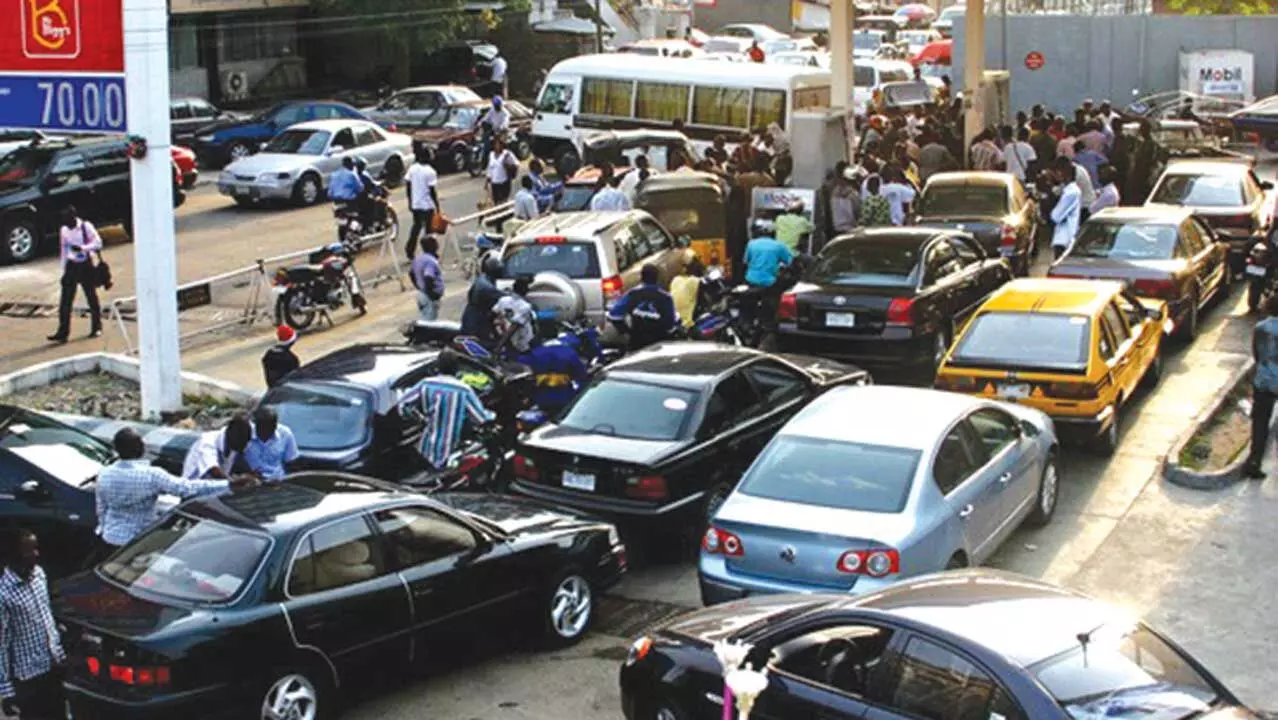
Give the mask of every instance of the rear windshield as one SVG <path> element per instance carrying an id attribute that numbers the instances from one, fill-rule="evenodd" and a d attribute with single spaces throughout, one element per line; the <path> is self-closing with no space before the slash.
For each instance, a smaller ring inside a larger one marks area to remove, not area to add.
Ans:
<path id="1" fill-rule="evenodd" d="M 572 212 L 585 210 L 596 190 L 594 185 L 570 185 L 565 186 L 561 195 L 555 201 L 554 208 L 556 212 Z"/>
<path id="2" fill-rule="evenodd" d="M 930 102 L 932 98 L 932 94 L 928 84 L 921 82 L 885 86 L 884 93 L 889 104 L 912 104 Z"/>
<path id="3" fill-rule="evenodd" d="M 951 361 L 957 365 L 1026 369 L 1056 370 L 1082 372 L 1086 370 L 1089 351 L 1090 320 L 1087 316 L 1058 314 L 989 312 L 978 316 L 953 351 Z"/>
<path id="4" fill-rule="evenodd" d="M 1069 255 L 1076 257 L 1107 258 L 1129 260 L 1161 260 L 1173 258 L 1178 234 L 1177 227 L 1163 224 L 1132 223 L 1128 224 L 1089 222 L 1084 225 Z"/>
<path id="5" fill-rule="evenodd" d="M 894 66 L 890 68 L 880 68 L 879 73 L 879 78 L 881 83 L 909 81 L 911 75 L 903 68 Z"/>
<path id="6" fill-rule="evenodd" d="M 292 430 L 300 448 L 319 451 L 341 450 L 359 446 L 365 442 L 371 429 L 371 418 L 373 411 L 371 394 L 361 389 L 335 384 L 292 381 L 271 389 L 260 403 L 273 408 L 278 414 L 280 423 Z"/>
<path id="7" fill-rule="evenodd" d="M 694 391 L 610 379 L 606 379 L 585 390 L 557 423 L 563 427 L 582 431 L 633 439 L 663 441 L 675 440 L 683 436 L 698 396 Z"/>
<path id="8" fill-rule="evenodd" d="M 507 275 L 511 277 L 522 275 L 533 275 L 543 272 L 559 272 L 571 279 L 595 279 L 601 277 L 596 243 L 592 242 L 560 242 L 543 244 L 535 242 L 521 242 L 508 246 L 504 261 Z"/>
<path id="9" fill-rule="evenodd" d="M 741 483 L 740 492 L 750 496 L 840 509 L 884 513 L 898 513 L 904 508 L 921 453 L 915 450 L 794 436 L 779 436 L 766 450 Z"/>
<path id="10" fill-rule="evenodd" d="M 180 600 L 196 602 L 223 602 L 235 597 L 252 576 L 269 545 L 266 538 L 210 521 L 174 514 L 132 542 L 99 566 L 99 571 L 107 578 L 127 588 L 134 588 Z"/>
<path id="11" fill-rule="evenodd" d="M 52 477 L 75 487 L 84 487 L 95 480 L 102 467 L 113 460 L 114 454 L 110 448 L 93 437 L 40 415 L 10 408 L 6 413 L 0 413 L 0 448 L 11 452 Z"/>
<path id="12" fill-rule="evenodd" d="M 820 254 L 809 276 L 809 281 L 820 284 L 901 286 L 909 284 L 918 264 L 920 249 L 917 244 L 905 242 L 876 242 L 869 240 L 860 239 L 839 241 L 825 248 Z"/>
<path id="13" fill-rule="evenodd" d="M 1161 181 L 1149 201 L 1157 203 L 1206 207 L 1226 207 L 1241 206 L 1245 204 L 1242 182 L 1236 177 L 1227 177 L 1207 175 L 1167 175 Z"/>
<path id="14" fill-rule="evenodd" d="M 989 186 L 956 185 L 934 184 L 926 187 L 920 199 L 919 206 L 920 214 L 927 217 L 958 216 L 1002 216 L 1008 213 L 1008 193 L 1005 188 Z"/>

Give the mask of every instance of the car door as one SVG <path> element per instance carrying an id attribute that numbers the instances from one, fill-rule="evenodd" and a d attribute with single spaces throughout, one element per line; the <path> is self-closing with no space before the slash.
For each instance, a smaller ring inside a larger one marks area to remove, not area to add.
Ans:
<path id="1" fill-rule="evenodd" d="M 1112 301 L 1106 304 L 1101 314 L 1101 322 L 1112 340 L 1113 356 L 1108 362 L 1115 384 L 1121 391 L 1123 398 L 1130 398 L 1136 387 L 1143 369 L 1140 361 L 1139 348 L 1132 335 L 1132 329 Z"/>
<path id="2" fill-rule="evenodd" d="M 649 252 L 648 262 L 657 264 L 662 274 L 661 283 L 663 287 L 668 287 L 673 278 L 681 274 L 686 264 L 686 258 L 683 249 L 676 244 L 673 238 L 657 223 L 653 219 L 644 218 L 638 221 L 639 230 L 644 234 Z"/>
<path id="3" fill-rule="evenodd" d="M 1160 350 L 1160 337 L 1163 331 L 1162 323 L 1147 316 L 1143 306 L 1138 299 L 1125 292 L 1115 297 L 1115 303 L 1131 331 L 1136 347 L 1138 369 L 1141 376 L 1154 360 Z"/>
<path id="4" fill-rule="evenodd" d="M 983 471 L 989 458 L 965 419 L 950 428 L 940 441 L 932 466 L 932 478 L 943 495 L 950 515 L 960 522 L 967 553 L 972 564 L 979 564 L 992 548 L 991 542 L 1002 515 L 1000 489 L 994 479 Z"/>
<path id="5" fill-rule="evenodd" d="M 894 674 L 884 700 L 873 705 L 863 717 L 867 720 L 1023 720 L 1027 717 L 1010 695 L 991 674 L 963 652 L 932 638 L 915 634 L 908 637 L 896 658 Z"/>
<path id="6" fill-rule="evenodd" d="M 87 156 L 89 166 L 86 178 L 96 199 L 97 211 L 93 221 L 101 225 L 123 221 L 132 214 L 131 200 L 130 163 L 126 144 L 113 142 L 100 146 Z"/>
<path id="7" fill-rule="evenodd" d="M 368 171 L 375 178 L 383 169 L 387 159 L 391 152 L 392 148 L 391 144 L 378 128 L 370 124 L 355 128 L 354 132 L 355 140 L 359 155 L 363 157 L 368 164 Z"/>
<path id="8" fill-rule="evenodd" d="M 375 512 L 373 518 L 383 539 L 387 567 L 399 574 L 410 594 L 412 611 L 413 653 L 418 658 L 442 654 L 446 649 L 430 647 L 431 640 L 443 631 L 456 629 L 457 625 L 508 604 L 525 588 L 531 586 L 525 574 L 511 560 L 511 551 L 505 543 L 496 543 L 473 528 L 436 509 L 423 506 L 404 506 Z"/>
<path id="9" fill-rule="evenodd" d="M 60 576 L 80 568 L 90 549 L 96 522 L 92 493 L 75 489 L 49 476 L 45 472 L 7 451 L 0 451 L 0 527 L 31 529 L 41 540 L 43 563 L 52 576 Z"/>
<path id="10" fill-rule="evenodd" d="M 1004 283 L 1006 278 L 1000 270 L 1003 264 L 1001 258 L 989 258 L 975 239 L 968 236 L 953 236 L 947 240 L 954 251 L 961 268 L 958 272 L 958 284 L 957 305 L 954 317 L 958 325 L 980 306 L 990 294 Z"/>
<path id="11" fill-rule="evenodd" d="M 648 252 L 648 242 L 646 236 L 634 221 L 625 221 L 622 225 L 616 228 L 614 237 L 616 245 L 618 265 L 618 271 L 622 279 L 624 289 L 628 290 L 640 284 L 642 266 L 647 262 Z"/>
<path id="12" fill-rule="evenodd" d="M 1019 522 L 1031 509 L 1036 498 L 1038 481 L 1042 471 L 1042 458 L 1038 456 L 1035 443 L 1025 438 L 1020 423 L 1011 413 L 997 407 L 985 407 L 972 412 L 967 419 L 973 431 L 990 459 L 990 472 L 995 474 L 996 490 L 1002 494 L 1003 521 L 996 533 L 1000 542 L 1019 526 Z"/>
<path id="13" fill-rule="evenodd" d="M 714 446 L 713 452 L 705 454 L 705 478 L 718 479 L 735 484 L 777 429 L 781 421 L 767 412 L 754 386 L 741 369 L 728 374 L 719 381 L 709 396 L 696 435 L 698 440 Z"/>
<path id="14" fill-rule="evenodd" d="M 927 316 L 930 324 L 941 329 L 951 323 L 957 324 L 967 295 L 971 293 L 975 278 L 963 272 L 964 267 L 948 238 L 943 237 L 932 242 L 923 252 L 924 273 L 920 289 L 920 304 Z"/>
<path id="15" fill-rule="evenodd" d="M 333 520 L 309 530 L 296 545 L 285 583 L 284 607 L 298 645 L 317 648 L 334 664 L 341 675 L 391 664 L 400 665 L 411 655 L 412 600 L 401 576 L 386 567 L 385 552 L 368 516 L 360 513 Z"/>
<path id="16" fill-rule="evenodd" d="M 1224 279 L 1225 266 L 1212 235 L 1205 231 L 1200 221 L 1191 216 L 1182 226 L 1180 232 L 1180 241 L 1184 247 L 1196 280 L 1200 300 L 1204 301 L 1221 287 Z"/>
<path id="17" fill-rule="evenodd" d="M 356 146 L 355 136 L 351 127 L 345 127 L 333 133 L 328 146 L 322 156 L 313 161 L 323 174 L 326 188 L 332 174 L 341 167 L 343 158 L 357 155 L 359 150 Z"/>
<path id="18" fill-rule="evenodd" d="M 891 629 L 870 623 L 842 620 L 836 625 L 806 629 L 773 645 L 768 687 L 759 697 L 751 716 L 766 720 L 852 720 L 863 717 L 873 704 L 885 700 L 883 693 L 892 678 L 891 647 L 897 634 Z"/>

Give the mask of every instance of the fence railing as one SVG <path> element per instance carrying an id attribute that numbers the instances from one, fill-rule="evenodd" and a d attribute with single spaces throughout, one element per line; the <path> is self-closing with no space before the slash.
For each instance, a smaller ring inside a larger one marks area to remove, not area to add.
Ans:
<path id="1" fill-rule="evenodd" d="M 476 251 L 476 236 L 485 229 L 487 223 L 499 219 L 504 215 L 509 215 L 513 210 L 513 201 L 473 213 L 450 221 L 450 225 L 441 245 L 441 257 L 445 265 L 459 271 L 466 277 L 472 277 L 478 270 L 478 255 Z"/>

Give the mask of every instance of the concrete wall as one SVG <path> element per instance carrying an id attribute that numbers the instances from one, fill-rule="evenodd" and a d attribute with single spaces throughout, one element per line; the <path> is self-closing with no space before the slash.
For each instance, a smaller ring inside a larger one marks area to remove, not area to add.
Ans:
<path id="1" fill-rule="evenodd" d="M 1155 16 L 1007 16 L 1005 33 L 999 15 L 986 17 L 986 68 L 1011 70 L 1011 107 L 1022 110 L 1039 103 L 1058 111 L 1071 111 L 1086 97 L 1111 100 L 1121 107 L 1132 101 L 1135 90 L 1140 96 L 1179 88 L 1179 54 L 1182 50 L 1233 49 L 1253 52 L 1255 67 L 1255 94 L 1257 98 L 1273 94 L 1278 83 L 1278 23 L 1278 16 L 1224 17 Z M 955 22 L 954 79 L 962 79 L 964 22 Z M 1025 56 L 1035 50 L 1045 57 L 1044 68 L 1030 72 L 1024 65 Z"/>
<path id="2" fill-rule="evenodd" d="M 699 6 L 695 8 L 695 27 L 708 32 L 728 23 L 762 23 L 767 24 L 783 32 L 789 32 L 791 28 L 791 4 L 786 0 L 718 0 L 716 7 L 705 7 Z"/>

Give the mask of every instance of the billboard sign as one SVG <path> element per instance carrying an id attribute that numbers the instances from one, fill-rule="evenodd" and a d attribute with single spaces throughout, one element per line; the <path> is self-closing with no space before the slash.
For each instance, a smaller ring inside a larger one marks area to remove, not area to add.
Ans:
<path id="1" fill-rule="evenodd" d="M 127 127 L 125 96 L 122 0 L 0 0 L 0 91 L 0 127 L 33 128 L 59 132 L 125 132 Z"/>

